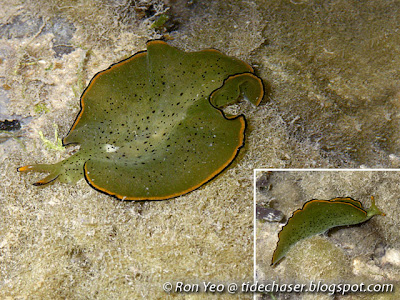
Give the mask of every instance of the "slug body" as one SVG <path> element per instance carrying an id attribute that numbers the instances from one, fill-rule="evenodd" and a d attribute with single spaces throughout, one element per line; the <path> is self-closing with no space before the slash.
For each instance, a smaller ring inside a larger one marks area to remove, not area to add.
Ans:
<path id="1" fill-rule="evenodd" d="M 235 103 L 244 98 L 256 106 L 260 103 L 264 93 L 262 80 L 255 75 L 252 67 L 242 61 L 212 49 L 195 52 L 183 52 L 161 41 L 151 41 L 147 43 L 147 50 L 140 52 L 125 60 L 115 64 L 95 75 L 81 97 L 81 109 L 67 136 L 63 140 L 63 146 L 75 144 L 81 145 L 79 151 L 65 160 L 55 164 L 37 164 L 20 167 L 19 172 L 46 172 L 51 174 L 34 184 L 45 185 L 52 182 L 75 182 L 83 177 L 92 188 L 123 200 L 164 200 L 185 194 L 203 185 L 221 172 L 234 160 L 243 144 L 246 123 L 243 115 L 234 116 L 226 115 L 221 108 Z"/>
<path id="2" fill-rule="evenodd" d="M 329 200 L 311 200 L 305 203 L 302 209 L 296 210 L 278 235 L 279 239 L 278 243 L 273 255 L 271 265 L 274 265 L 284 257 L 289 250 L 299 241 L 312 236 L 323 233 L 334 227 L 340 226 L 353 225 L 365 222 L 375 215 L 384 215 L 376 206 L 373 196 L 371 199 L 371 208 L 365 209 L 360 202 L 351 198 L 336 198 Z"/>

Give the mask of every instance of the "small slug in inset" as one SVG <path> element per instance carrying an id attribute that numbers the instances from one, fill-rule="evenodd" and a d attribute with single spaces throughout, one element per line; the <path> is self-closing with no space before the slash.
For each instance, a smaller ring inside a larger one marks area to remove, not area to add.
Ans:
<path id="1" fill-rule="evenodd" d="M 336 198 L 329 200 L 311 200 L 305 203 L 302 209 L 296 210 L 286 224 L 279 233 L 277 246 L 274 252 L 271 265 L 274 265 L 285 256 L 289 249 L 299 241 L 317 234 L 323 233 L 334 227 L 348 225 L 355 225 L 366 221 L 375 215 L 385 215 L 375 205 L 374 197 L 371 195 L 371 205 L 369 209 L 364 209 L 360 202 L 351 198 Z"/>

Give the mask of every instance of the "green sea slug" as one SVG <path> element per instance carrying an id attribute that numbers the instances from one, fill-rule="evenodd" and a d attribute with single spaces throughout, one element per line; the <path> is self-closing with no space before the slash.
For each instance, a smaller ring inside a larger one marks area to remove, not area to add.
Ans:
<path id="1" fill-rule="evenodd" d="M 369 209 L 364 209 L 359 201 L 349 198 L 336 198 L 329 200 L 311 200 L 305 203 L 302 209 L 296 210 L 278 235 L 279 239 L 277 246 L 273 254 L 271 265 L 274 265 L 283 258 L 290 249 L 299 241 L 317 234 L 323 233 L 334 227 L 359 224 L 368 220 L 375 215 L 384 215 L 376 206 L 373 196 L 371 198 L 371 205 Z"/>
<path id="2" fill-rule="evenodd" d="M 63 140 L 63 146 L 74 144 L 80 145 L 80 150 L 68 158 L 55 164 L 37 164 L 20 167 L 17 171 L 24 172 L 34 171 L 51 173 L 34 185 L 45 185 L 51 182 L 75 182 L 81 178 L 85 178 L 88 184 L 97 190 L 124 200 L 162 200 L 179 196 L 198 188 L 221 172 L 234 160 L 243 144 L 246 123 L 243 115 L 234 116 L 225 114 L 222 110 L 225 106 L 235 103 L 243 98 L 257 106 L 263 98 L 264 90 L 262 80 L 254 74 L 252 67 L 240 60 L 227 56 L 216 50 L 212 49 L 188 53 L 177 49 L 161 41 L 149 41 L 147 45 L 147 51 L 140 52 L 127 59 L 113 65 L 95 75 L 81 97 L 81 109 L 67 136 Z"/>

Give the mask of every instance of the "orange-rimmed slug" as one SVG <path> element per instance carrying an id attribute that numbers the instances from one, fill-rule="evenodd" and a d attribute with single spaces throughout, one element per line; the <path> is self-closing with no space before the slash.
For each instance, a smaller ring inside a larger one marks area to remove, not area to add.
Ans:
<path id="1" fill-rule="evenodd" d="M 317 234 L 323 233 L 334 227 L 359 224 L 364 222 L 376 215 L 384 215 L 375 204 L 374 197 L 371 195 L 371 208 L 365 209 L 360 202 L 351 198 L 336 198 L 329 200 L 311 200 L 305 203 L 301 209 L 295 211 L 286 224 L 279 233 L 277 246 L 273 254 L 271 265 L 274 265 L 282 259 L 290 249 L 299 241 Z"/>
<path id="2" fill-rule="evenodd" d="M 188 53 L 177 49 L 161 41 L 149 41 L 147 45 L 147 51 L 140 52 L 125 60 L 115 64 L 95 75 L 81 97 L 81 109 L 67 136 L 63 140 L 63 145 L 80 144 L 80 149 L 73 156 L 55 164 L 37 164 L 20 167 L 17 171 L 24 172 L 34 171 L 51 173 L 46 177 L 38 181 L 34 185 L 45 185 L 52 182 L 74 182 L 84 177 L 89 185 L 99 191 L 123 200 L 163 200 L 183 195 L 199 187 L 219 174 L 234 160 L 244 143 L 245 119 L 243 115 L 233 116 L 224 114 L 221 108 L 235 103 L 243 98 L 257 106 L 263 98 L 264 90 L 262 80 L 255 75 L 251 66 L 240 60 L 227 56 L 216 50 L 211 49 Z"/>

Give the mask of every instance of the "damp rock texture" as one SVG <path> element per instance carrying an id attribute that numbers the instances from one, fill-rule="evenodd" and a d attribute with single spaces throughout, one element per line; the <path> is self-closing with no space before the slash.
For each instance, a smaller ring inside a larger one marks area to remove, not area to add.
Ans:
<path id="1" fill-rule="evenodd" d="M 168 280 L 251 280 L 253 272 L 253 239 L 252 170 L 256 167 L 396 167 L 400 165 L 399 148 L 399 73 L 398 1 L 361 1 L 260 1 L 106 0 L 84 1 L 6 1 L 0 5 L 0 121 L 19 120 L 21 129 L 0 137 L 0 208 L 1 298 L 97 298 L 163 298 L 162 283 Z M 236 113 L 246 110 L 246 145 L 234 163 L 214 180 L 187 196 L 166 202 L 123 203 L 92 191 L 83 181 L 73 185 L 54 185 L 46 189 L 35 188 L 30 183 L 35 175 L 21 177 L 15 169 L 27 163 L 57 162 L 78 150 L 73 147 L 63 150 L 46 142 L 57 144 L 57 139 L 66 135 L 79 109 L 79 97 L 93 75 L 109 66 L 145 48 L 145 41 L 162 37 L 174 46 L 186 51 L 214 48 L 250 63 L 258 75 L 264 79 L 267 95 L 259 108 L 254 108 L 244 102 L 229 108 Z M 381 235 L 391 235 L 390 227 L 397 226 L 397 218 L 387 218 L 392 222 Z M 168 18 L 165 24 L 152 26 L 159 19 Z M 284 208 L 274 207 L 286 214 Z M 276 222 L 264 226 L 278 226 Z"/>
<path id="2" fill-rule="evenodd" d="M 317 148 L 320 155 L 327 158 L 337 166 L 399 167 L 399 143 L 399 72 L 400 58 L 398 45 L 400 41 L 397 32 L 400 24 L 397 15 L 400 5 L 395 1 L 314 1 L 259 1 L 260 9 L 264 9 L 263 17 L 265 26 L 262 32 L 263 44 L 254 51 L 254 57 L 259 65 L 260 74 L 271 84 L 271 104 L 277 108 L 292 139 Z"/>
<path id="3" fill-rule="evenodd" d="M 339 197 L 349 197 L 361 201 L 364 207 L 369 207 L 371 195 L 375 196 L 376 204 L 386 215 L 382 216 L 376 216 L 367 222 L 358 225 L 333 228 L 324 234 L 305 239 L 295 245 L 277 265 L 271 267 L 271 260 L 278 241 L 278 234 L 284 224 L 256 221 L 256 269 L 257 279 L 268 281 L 273 279 L 283 283 L 320 281 L 332 283 L 347 282 L 355 283 L 366 282 L 382 283 L 399 282 L 400 274 L 397 258 L 400 247 L 400 241 L 397 234 L 399 227 L 397 223 L 397 217 L 399 213 L 399 185 L 400 173 L 395 171 L 274 171 L 270 173 L 268 183 L 271 187 L 266 193 L 268 197 L 274 199 L 273 204 L 274 208 L 282 211 L 288 219 L 296 210 L 302 208 L 304 203 L 312 199 L 327 200 Z M 381 293 L 382 299 L 391 299 L 392 293 Z M 355 299 L 364 299 L 362 294 L 351 296 Z M 280 299 L 284 299 L 285 294 L 279 294 Z M 346 296 L 339 296 L 339 299 L 346 299 Z M 262 172 L 258 172 L 258 176 L 262 176 Z"/>

